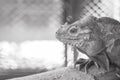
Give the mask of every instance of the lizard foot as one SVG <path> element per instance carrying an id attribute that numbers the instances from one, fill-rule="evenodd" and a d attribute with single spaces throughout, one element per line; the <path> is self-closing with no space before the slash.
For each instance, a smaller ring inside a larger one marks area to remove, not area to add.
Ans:
<path id="1" fill-rule="evenodd" d="M 87 73 L 88 73 L 88 69 L 95 63 L 91 60 L 89 59 L 85 59 L 81 58 L 75 62 L 75 68 L 78 63 L 79 65 L 79 69 L 80 71 L 83 67 L 84 68 L 84 72 Z"/>

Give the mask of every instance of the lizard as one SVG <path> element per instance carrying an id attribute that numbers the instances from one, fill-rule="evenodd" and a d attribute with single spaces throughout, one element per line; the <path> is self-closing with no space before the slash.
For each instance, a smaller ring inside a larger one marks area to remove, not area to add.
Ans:
<path id="1" fill-rule="evenodd" d="M 120 66 L 119 62 L 119 58 L 120 56 L 115 60 L 117 61 L 113 61 L 112 54 L 119 55 L 119 53 L 120 52 L 115 53 L 116 50 L 114 46 L 114 42 L 119 38 L 120 28 L 120 24 L 117 20 L 107 17 L 97 18 L 93 16 L 89 16 L 74 22 L 75 23 L 70 24 L 67 24 L 67 23 L 60 28 L 56 33 L 56 38 L 63 42 L 63 43 L 67 43 L 71 45 L 76 47 L 79 51 L 87 55 L 90 59 L 90 62 L 89 60 L 84 62 L 83 65 L 88 64 L 92 61 L 91 60 L 96 64 L 98 65 L 99 64 L 106 67 L 106 65 L 108 70 L 109 68 L 109 64 L 110 62 L 115 64 L 119 67 Z M 105 58 L 105 62 L 104 59 L 103 59 L 103 61 L 98 60 L 99 56 L 101 56 L 103 57 L 101 58 Z M 103 54 L 105 55 L 100 55 Z M 116 42 L 118 42 L 117 40 Z M 117 47 L 119 47 L 118 45 Z"/>

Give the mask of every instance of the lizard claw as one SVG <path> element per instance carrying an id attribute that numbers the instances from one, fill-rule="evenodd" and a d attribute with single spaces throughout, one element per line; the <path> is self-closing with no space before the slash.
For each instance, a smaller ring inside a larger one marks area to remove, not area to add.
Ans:
<path id="1" fill-rule="evenodd" d="M 117 73 L 116 75 L 119 79 L 120 78 L 120 74 Z"/>
<path id="2" fill-rule="evenodd" d="M 94 63 L 98 70 L 100 67 L 100 65 L 96 62 L 94 62 Z"/>

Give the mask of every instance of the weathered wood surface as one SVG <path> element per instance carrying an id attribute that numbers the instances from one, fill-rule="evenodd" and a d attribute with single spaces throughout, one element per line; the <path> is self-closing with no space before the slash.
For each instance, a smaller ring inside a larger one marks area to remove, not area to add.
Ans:
<path id="1" fill-rule="evenodd" d="M 120 78 L 116 76 L 116 71 L 114 67 L 110 67 L 110 72 L 109 72 L 105 74 L 101 75 L 105 70 L 103 69 L 99 69 L 94 66 L 92 67 L 88 70 L 88 73 L 86 73 L 83 71 L 84 69 L 81 71 L 75 69 L 70 67 L 66 67 L 54 70 L 53 70 L 46 72 L 38 74 L 31 75 L 23 77 L 16 78 L 10 79 L 7 80 L 95 80 L 94 78 L 98 77 L 96 78 L 99 80 L 120 80 Z M 94 75 L 97 77 L 92 76 Z"/>
<path id="2" fill-rule="evenodd" d="M 93 76 L 90 75 L 85 73 L 72 68 L 68 68 L 70 67 L 66 68 L 63 68 L 50 71 L 38 74 L 36 74 L 28 76 L 18 78 L 8 79 L 11 80 L 94 80 Z"/>

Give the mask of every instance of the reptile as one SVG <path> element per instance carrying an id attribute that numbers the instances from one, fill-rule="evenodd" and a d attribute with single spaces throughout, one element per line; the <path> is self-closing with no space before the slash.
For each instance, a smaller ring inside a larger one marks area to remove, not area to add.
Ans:
<path id="1" fill-rule="evenodd" d="M 117 68 L 120 68 L 120 62 L 119 64 L 120 58 L 120 22 L 112 18 L 106 17 L 97 18 L 93 16 L 87 16 L 71 24 L 68 24 L 66 23 L 59 28 L 56 33 L 56 38 L 61 41 L 61 42 L 66 43 L 73 46 L 79 50 L 81 52 L 87 55 L 90 58 L 87 60 L 82 60 L 77 62 L 76 60 L 75 66 L 78 63 L 83 64 L 80 66 L 85 66 L 85 71 L 87 71 L 87 68 L 89 64 L 90 66 L 92 62 L 93 63 L 98 67 L 104 67 L 105 70 L 109 71 L 109 66 L 112 64 L 116 65 Z"/>

